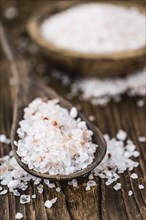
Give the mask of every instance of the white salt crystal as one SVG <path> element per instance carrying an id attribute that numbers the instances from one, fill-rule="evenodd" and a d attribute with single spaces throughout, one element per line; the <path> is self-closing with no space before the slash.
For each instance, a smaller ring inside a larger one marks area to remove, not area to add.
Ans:
<path id="1" fill-rule="evenodd" d="M 0 143 L 9 144 L 11 143 L 11 140 L 8 138 L 7 138 L 5 134 L 0 134 Z"/>
<path id="2" fill-rule="evenodd" d="M 132 173 L 130 177 L 133 179 L 137 179 L 138 177 L 139 176 L 135 173 L 133 173 L 133 175 Z"/>
<path id="3" fill-rule="evenodd" d="M 30 195 L 21 195 L 20 198 L 20 203 L 23 204 L 31 202 L 30 201 Z"/>
<path id="4" fill-rule="evenodd" d="M 128 144 L 127 146 L 126 144 L 126 148 L 129 152 L 133 152 L 135 149 L 135 145 L 133 144 Z"/>
<path id="5" fill-rule="evenodd" d="M 33 194 L 32 197 L 34 200 L 36 198 L 36 194 Z"/>
<path id="6" fill-rule="evenodd" d="M 139 151 L 134 151 L 133 154 L 134 157 L 139 157 L 140 154 Z"/>
<path id="7" fill-rule="evenodd" d="M 145 101 L 142 99 L 141 99 L 137 101 L 137 106 L 139 107 L 143 107 L 145 105 Z"/>
<path id="8" fill-rule="evenodd" d="M 91 115 L 89 116 L 88 117 L 89 121 L 93 122 L 94 120 L 95 122 L 95 116 Z"/>
<path id="9" fill-rule="evenodd" d="M 59 188 L 58 186 L 56 189 L 56 192 L 60 192 L 61 190 L 60 186 Z"/>
<path id="10" fill-rule="evenodd" d="M 130 196 L 133 194 L 132 190 L 129 190 L 128 193 L 129 197 Z"/>
<path id="11" fill-rule="evenodd" d="M 46 200 L 44 204 L 46 208 L 51 208 L 52 207 L 52 203 L 51 200 Z"/>
<path id="12" fill-rule="evenodd" d="M 89 181 L 90 180 L 94 179 L 94 177 L 92 173 L 90 173 L 88 177 Z"/>
<path id="13" fill-rule="evenodd" d="M 2 195 L 6 194 L 8 190 L 4 190 L 0 192 L 0 195 Z"/>
<path id="14" fill-rule="evenodd" d="M 15 216 L 16 219 L 22 219 L 23 218 L 23 214 L 19 212 L 17 212 Z"/>
<path id="15" fill-rule="evenodd" d="M 70 111 L 70 115 L 71 117 L 76 118 L 78 113 L 76 108 L 74 107 L 72 107 Z"/>
<path id="16" fill-rule="evenodd" d="M 57 199 L 57 197 L 56 197 L 51 200 L 52 204 L 56 203 Z"/>
<path id="17" fill-rule="evenodd" d="M 72 182 L 73 187 L 77 187 L 78 185 L 77 179 L 73 179 Z"/>
<path id="18" fill-rule="evenodd" d="M 16 188 L 20 182 L 19 180 L 13 180 L 11 181 L 7 184 L 8 188 Z"/>
<path id="19" fill-rule="evenodd" d="M 146 142 L 146 137 L 144 136 L 139 136 L 138 138 L 139 142 Z"/>
<path id="20" fill-rule="evenodd" d="M 86 186 L 85 190 L 86 188 L 86 191 L 89 191 L 91 189 L 90 186 Z"/>
<path id="21" fill-rule="evenodd" d="M 87 182 L 87 186 L 92 187 L 92 186 L 96 186 L 96 182 L 93 180 L 91 180 Z"/>
<path id="22" fill-rule="evenodd" d="M 1 192 L 2 188 L 0 185 L 0 190 Z"/>
<path id="23" fill-rule="evenodd" d="M 7 7 L 4 12 L 4 17 L 9 20 L 11 20 L 15 18 L 16 16 L 17 18 L 18 12 L 18 11 L 16 7 L 12 6 L 8 7 Z"/>
<path id="24" fill-rule="evenodd" d="M 117 192 L 117 190 L 121 189 L 121 185 L 122 184 L 118 183 L 113 187 Z"/>
<path id="25" fill-rule="evenodd" d="M 139 189 L 144 189 L 144 185 L 140 184 L 138 186 Z"/>
<path id="26" fill-rule="evenodd" d="M 126 139 L 127 135 L 127 133 L 125 131 L 121 130 L 119 130 L 116 136 L 117 138 L 118 139 L 122 141 L 124 141 Z"/>

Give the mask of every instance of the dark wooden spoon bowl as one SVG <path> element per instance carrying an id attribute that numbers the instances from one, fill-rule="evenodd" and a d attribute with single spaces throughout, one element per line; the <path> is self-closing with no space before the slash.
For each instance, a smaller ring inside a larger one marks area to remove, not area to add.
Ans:
<path id="1" fill-rule="evenodd" d="M 27 165 L 21 161 L 21 157 L 17 153 L 17 148 L 13 141 L 18 139 L 17 130 L 19 126 L 19 122 L 23 119 L 23 110 L 31 101 L 37 97 L 46 97 L 49 99 L 53 99 L 57 98 L 60 102 L 60 105 L 70 110 L 72 106 L 69 102 L 65 100 L 61 97 L 53 90 L 47 86 L 46 86 L 44 82 L 37 77 L 37 76 L 33 74 L 29 74 L 30 68 L 27 62 L 19 56 L 14 54 L 6 38 L 4 31 L 2 27 L 1 37 L 3 49 L 10 63 L 16 83 L 16 96 L 14 106 L 14 111 L 12 127 L 11 134 L 11 140 L 13 152 L 16 159 L 19 165 L 25 170 L 32 175 L 47 179 L 60 180 L 66 180 L 76 178 L 84 175 L 88 173 L 96 167 L 102 160 L 106 152 L 106 143 L 104 139 L 102 134 L 96 126 L 91 123 L 80 113 L 78 115 L 82 120 L 86 121 L 88 129 L 92 130 L 94 134 L 93 137 L 93 142 L 98 145 L 98 147 L 95 153 L 95 158 L 93 162 L 86 168 L 68 175 L 50 175 L 47 173 L 40 173 L 34 170 L 29 169 Z"/>

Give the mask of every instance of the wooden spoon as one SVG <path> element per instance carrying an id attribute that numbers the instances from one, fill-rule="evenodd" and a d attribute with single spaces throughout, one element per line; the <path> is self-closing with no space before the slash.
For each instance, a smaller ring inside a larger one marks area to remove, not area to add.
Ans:
<path id="1" fill-rule="evenodd" d="M 29 74 L 30 70 L 30 67 L 24 58 L 15 54 L 14 56 L 14 50 L 12 50 L 12 45 L 8 41 L 5 32 L 1 24 L 1 40 L 3 49 L 12 69 L 13 75 L 15 79 L 16 83 L 16 96 L 14 106 L 14 111 L 12 127 L 11 134 L 11 143 L 14 155 L 19 165 L 25 170 L 32 175 L 47 179 L 60 180 L 66 180 L 76 178 L 84 175 L 88 173 L 96 167 L 102 160 L 106 152 L 106 143 L 104 139 L 102 134 L 96 126 L 91 123 L 80 113 L 78 115 L 82 120 L 86 121 L 88 129 L 92 130 L 94 134 L 93 137 L 93 142 L 98 145 L 98 147 L 95 153 L 95 158 L 93 162 L 86 168 L 68 175 L 50 175 L 47 173 L 40 173 L 32 169 L 29 169 L 27 165 L 21 161 L 21 157 L 17 153 L 17 148 L 14 144 L 14 140 L 18 140 L 17 131 L 19 125 L 19 121 L 21 121 L 23 117 L 23 110 L 34 98 L 39 97 L 46 97 L 49 99 L 55 99 L 55 98 L 59 99 L 60 105 L 70 110 L 72 106 L 69 102 L 65 100 L 61 97 L 53 90 L 49 87 L 45 85 L 45 83 L 41 80 L 34 74 Z"/>

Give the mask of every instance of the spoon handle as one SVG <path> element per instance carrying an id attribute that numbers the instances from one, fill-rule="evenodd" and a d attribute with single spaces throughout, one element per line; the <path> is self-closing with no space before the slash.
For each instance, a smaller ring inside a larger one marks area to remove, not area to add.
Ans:
<path id="1" fill-rule="evenodd" d="M 27 61 L 23 59 L 21 55 L 16 52 L 14 47 L 11 41 L 8 36 L 3 24 L 0 21 L 0 38 L 2 47 L 6 57 L 9 62 L 10 65 L 12 70 L 12 75 L 14 79 L 15 82 L 16 96 L 17 101 L 16 99 L 17 104 L 19 107 L 24 106 L 27 104 L 27 101 L 26 96 L 27 98 L 29 94 L 28 93 L 30 86 L 31 88 L 30 73 L 30 66 Z"/>

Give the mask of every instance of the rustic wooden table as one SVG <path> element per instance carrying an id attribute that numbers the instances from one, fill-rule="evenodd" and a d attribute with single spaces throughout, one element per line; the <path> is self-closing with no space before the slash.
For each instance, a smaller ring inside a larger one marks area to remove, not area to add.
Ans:
<path id="1" fill-rule="evenodd" d="M 140 164 L 135 170 L 139 177 L 137 180 L 132 180 L 128 171 L 121 175 L 120 182 L 122 185 L 122 189 L 116 192 L 113 188 L 114 185 L 106 186 L 103 179 L 96 178 L 97 185 L 89 191 L 85 191 L 86 178 L 79 180 L 79 186 L 76 188 L 71 187 L 65 182 L 61 182 L 62 190 L 58 195 L 54 189 L 49 189 L 45 187 L 43 194 L 38 193 L 35 187 L 31 182 L 26 192 L 26 193 L 31 195 L 35 192 L 37 194 L 37 198 L 29 204 L 23 205 L 19 202 L 20 198 L 14 196 L 10 193 L 0 196 L 0 220 L 14 220 L 16 212 L 18 211 L 22 212 L 25 220 L 66 220 L 70 219 L 79 220 L 129 220 L 146 220 L 146 148 L 145 143 L 139 143 L 137 138 L 141 135 L 146 135 L 146 117 L 144 107 L 140 108 L 137 107 L 136 102 L 137 98 L 131 98 L 124 96 L 122 101 L 119 103 L 110 102 L 106 107 L 93 106 L 88 102 L 79 101 L 77 98 L 73 100 L 73 104 L 81 104 L 83 113 L 87 116 L 90 115 L 95 115 L 96 119 L 94 123 L 100 128 L 103 133 L 108 133 L 112 136 L 114 136 L 118 130 L 122 128 L 128 133 L 128 137 L 134 141 L 138 150 L 140 151 L 140 156 L 138 160 Z M 33 0 L 11 1 L 1 0 L 1 17 L 3 24 L 7 27 L 9 35 L 18 53 L 22 54 L 24 60 L 29 60 L 31 70 L 46 80 L 50 81 L 49 85 L 50 85 L 64 97 L 68 89 L 60 85 L 58 80 L 52 79 L 49 75 L 50 68 L 47 60 L 43 56 L 40 51 L 35 51 L 34 46 L 25 48 L 21 42 L 25 39 L 30 46 L 32 44 L 26 33 L 25 28 L 26 21 L 31 14 L 43 5 L 53 4 L 53 1 Z M 13 101 L 15 97 L 14 88 L 9 82 L 12 75 L 12 73 L 8 62 L 0 47 L 1 54 L 0 69 L 0 84 L 1 88 L 0 95 L 0 133 L 4 133 L 9 137 L 11 127 L 13 107 Z M 5 19 L 3 16 L 4 8 L 14 4 L 18 9 L 18 15 L 15 19 L 10 21 Z M 46 209 L 44 206 L 44 202 L 48 197 L 52 198 L 57 195 L 58 198 L 57 203 L 50 209 Z M 0 156 L 7 155 L 11 149 L 3 144 L 0 145 Z M 137 186 L 140 182 L 145 185 L 145 189 L 140 191 Z M 131 188 L 134 193 L 130 198 L 127 193 Z"/>

